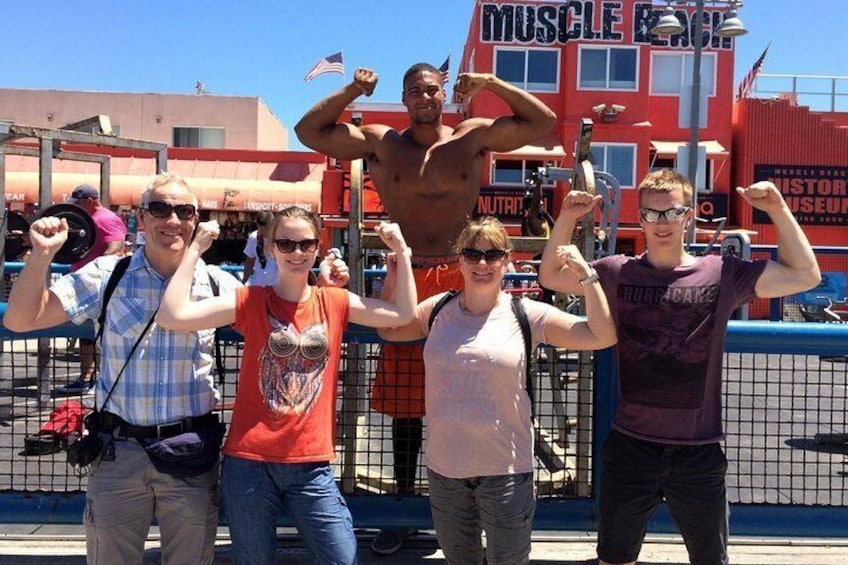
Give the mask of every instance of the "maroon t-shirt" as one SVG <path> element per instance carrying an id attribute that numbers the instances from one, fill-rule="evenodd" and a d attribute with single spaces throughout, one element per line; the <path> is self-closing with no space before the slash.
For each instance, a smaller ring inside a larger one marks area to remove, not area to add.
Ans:
<path id="1" fill-rule="evenodd" d="M 727 322 L 737 308 L 755 298 L 755 285 L 768 261 L 746 261 L 731 257 L 709 256 L 699 257 L 693 265 L 669 270 L 658 270 L 642 257 L 617 255 L 601 259 L 593 263 L 598 272 L 615 320 L 618 337 L 616 352 L 619 370 L 618 405 L 612 428 L 629 435 L 651 441 L 676 444 L 699 444 L 719 441 L 723 435 L 721 414 L 722 366 Z"/>

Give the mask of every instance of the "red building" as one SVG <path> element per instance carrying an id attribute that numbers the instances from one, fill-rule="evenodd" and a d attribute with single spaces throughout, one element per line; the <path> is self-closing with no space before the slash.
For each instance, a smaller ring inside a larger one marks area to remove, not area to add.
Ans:
<path id="1" fill-rule="evenodd" d="M 674 167 L 678 148 L 688 143 L 688 127 L 678 125 L 681 104 L 688 118 L 687 82 L 691 80 L 692 51 L 689 33 L 667 39 L 649 33 L 661 11 L 649 2 L 630 0 L 578 0 L 566 2 L 481 1 L 475 4 L 459 71 L 489 72 L 536 95 L 558 114 L 558 122 L 550 137 L 506 154 L 492 154 L 477 211 L 491 213 L 517 224 L 526 172 L 545 163 L 568 167 L 573 164 L 572 152 L 582 117 L 594 118 L 592 157 L 597 169 L 614 174 L 622 186 L 619 243 L 631 248 L 640 236 L 636 227 L 636 184 L 653 168 Z M 717 37 L 713 32 L 725 16 L 723 12 L 707 10 L 703 31 L 702 88 L 706 95 L 705 127 L 701 131 L 701 146 L 705 149 L 704 178 L 701 185 L 701 216 L 726 215 L 731 178 L 733 83 L 733 40 Z M 461 109 L 463 117 L 496 117 L 510 112 L 499 98 L 483 92 Z M 547 206 L 555 215 L 568 183 L 552 183 L 544 191 Z M 365 122 L 384 118 L 362 103 L 356 107 Z M 677 17 L 688 22 L 691 14 L 681 9 Z"/>

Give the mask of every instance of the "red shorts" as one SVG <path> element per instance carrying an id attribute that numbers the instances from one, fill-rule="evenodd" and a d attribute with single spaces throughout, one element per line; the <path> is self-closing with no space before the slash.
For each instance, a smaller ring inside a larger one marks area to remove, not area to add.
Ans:
<path id="1" fill-rule="evenodd" d="M 419 418 L 424 416 L 424 381 L 423 344 L 383 344 L 376 374 L 371 391 L 371 409 L 396 418 Z M 413 269 L 419 301 L 448 290 L 461 290 L 464 286 L 457 256 L 436 258 L 412 258 Z"/>

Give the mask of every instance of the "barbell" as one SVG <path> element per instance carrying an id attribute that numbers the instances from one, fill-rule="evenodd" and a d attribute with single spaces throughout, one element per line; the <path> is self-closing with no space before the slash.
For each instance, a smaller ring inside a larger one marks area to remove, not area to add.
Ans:
<path id="1" fill-rule="evenodd" d="M 39 214 L 38 218 L 51 216 L 66 220 L 69 229 L 67 240 L 54 257 L 53 262 L 61 264 L 72 264 L 85 257 L 94 245 L 96 237 L 96 226 L 90 214 L 82 208 L 73 204 L 59 203 L 47 207 Z M 30 228 L 30 224 L 23 215 L 17 212 L 10 211 L 7 216 L 8 220 L 5 244 L 5 261 L 12 261 L 18 260 L 32 247 L 27 238 Z"/>

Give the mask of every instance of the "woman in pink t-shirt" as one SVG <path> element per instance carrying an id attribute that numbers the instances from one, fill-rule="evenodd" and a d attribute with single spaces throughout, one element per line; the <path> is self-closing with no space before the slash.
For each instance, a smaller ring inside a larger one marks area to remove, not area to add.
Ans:
<path id="1" fill-rule="evenodd" d="M 334 458 L 335 408 L 339 361 L 344 327 L 348 321 L 371 327 L 395 326 L 412 320 L 417 299 L 410 260 L 411 254 L 396 223 L 382 223 L 376 230 L 394 254 L 398 267 L 393 271 L 399 290 L 392 301 L 364 298 L 340 288 L 309 286 L 309 275 L 318 253 L 320 228 L 319 217 L 299 207 L 290 207 L 276 214 L 269 246 L 279 269 L 274 286 L 247 286 L 232 294 L 192 302 L 188 293 L 197 259 L 219 233 L 216 222 L 203 223 L 166 290 L 156 322 L 171 330 L 193 331 L 232 324 L 245 338 L 239 384 L 222 464 L 221 483 L 222 502 L 229 523 L 234 564 L 276 564 L 276 525 L 280 511 L 285 509 L 319 563 L 347 564 L 356 562 L 356 545 L 351 516 L 335 482 L 330 462 Z"/>
<path id="2" fill-rule="evenodd" d="M 525 387 L 525 345 L 519 323 L 512 309 L 510 295 L 500 289 L 511 258 L 510 239 L 499 220 L 487 216 L 470 223 L 456 240 L 465 289 L 442 306 L 429 328 L 431 312 L 445 293 L 429 298 L 417 306 L 416 319 L 406 327 L 379 330 L 382 337 L 389 340 L 406 341 L 428 337 L 424 351 L 427 440 L 425 462 L 428 473 L 430 503 L 437 537 L 448 563 L 483 563 L 482 530 L 487 536 L 486 555 L 490 563 L 528 563 L 535 503 L 533 483 L 533 430 L 531 402 Z M 615 343 L 615 331 L 605 297 L 595 273 L 574 246 L 563 246 L 559 255 L 562 268 L 576 273 L 586 289 L 587 319 L 567 314 L 548 304 L 521 299 L 530 326 L 533 348 L 540 343 L 577 350 L 602 349 Z"/>

